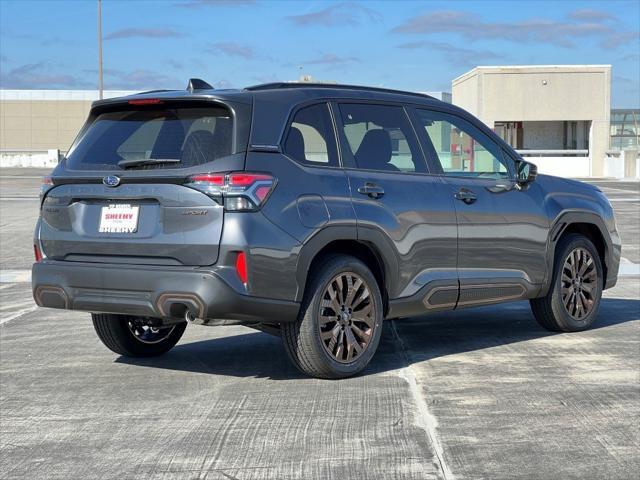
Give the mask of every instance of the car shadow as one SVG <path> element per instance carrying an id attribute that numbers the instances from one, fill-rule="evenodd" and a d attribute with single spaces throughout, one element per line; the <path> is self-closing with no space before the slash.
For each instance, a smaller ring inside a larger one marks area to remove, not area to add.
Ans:
<path id="1" fill-rule="evenodd" d="M 528 302 L 516 302 L 507 304 L 434 314 L 386 322 L 379 348 L 371 362 L 361 375 L 369 375 L 403 368 L 409 363 L 521 342 L 553 335 L 573 335 L 549 332 L 538 325 L 531 314 Z M 115 362 L 148 367 L 226 376 L 264 378 L 283 380 L 306 378 L 289 361 L 279 338 L 262 332 L 251 332 L 243 334 L 179 344 L 164 356 L 152 358 L 139 358 L 119 357 Z M 591 330 L 601 329 L 640 319 L 640 300 L 608 298 L 603 299 L 598 318 Z"/>

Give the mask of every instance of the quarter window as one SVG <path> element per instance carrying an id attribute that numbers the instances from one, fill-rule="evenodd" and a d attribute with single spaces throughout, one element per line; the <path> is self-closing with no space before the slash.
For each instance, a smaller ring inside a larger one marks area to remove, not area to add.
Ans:
<path id="1" fill-rule="evenodd" d="M 422 172 L 426 170 L 414 139 L 410 123 L 402 107 L 385 105 L 359 104 L 340 104 L 339 107 L 347 146 L 355 161 L 355 165 L 360 169 L 381 170 L 395 172 Z"/>
<path id="2" fill-rule="evenodd" d="M 507 161 L 503 157 L 501 149 L 473 127 L 457 117 L 439 112 L 423 110 L 417 110 L 417 120 L 419 124 L 419 129 L 426 134 L 426 141 L 431 144 L 445 175 L 454 176 L 464 176 L 488 178 L 509 178 L 509 171 Z"/>
<path id="3" fill-rule="evenodd" d="M 333 127 L 327 104 L 323 103 L 302 108 L 295 114 L 285 141 L 284 150 L 287 155 L 300 162 L 313 165 L 338 167 L 336 144 Z"/>

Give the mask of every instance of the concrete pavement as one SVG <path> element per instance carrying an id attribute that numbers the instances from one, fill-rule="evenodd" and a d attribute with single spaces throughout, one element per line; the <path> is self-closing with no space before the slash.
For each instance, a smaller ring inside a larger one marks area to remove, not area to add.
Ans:
<path id="1" fill-rule="evenodd" d="M 640 277 L 628 275 L 606 293 L 595 329 L 577 334 L 552 334 L 537 326 L 525 301 L 386 323 L 379 350 L 364 375 L 341 381 L 322 381 L 303 377 L 288 363 L 279 339 L 242 327 L 189 327 L 180 343 L 167 355 L 154 359 L 128 359 L 111 354 L 97 339 L 87 314 L 37 308 L 33 304 L 28 283 L 20 276 L 32 263 L 31 234 L 37 211 L 37 179 L 20 178 L 0 170 L 0 263 L 6 274 L 0 290 L 0 478 L 15 479 L 395 479 L 558 479 L 633 479 L 640 467 Z M 624 244 L 622 256 L 637 264 L 640 238 L 638 183 L 611 182 L 601 185 L 613 199 Z"/>

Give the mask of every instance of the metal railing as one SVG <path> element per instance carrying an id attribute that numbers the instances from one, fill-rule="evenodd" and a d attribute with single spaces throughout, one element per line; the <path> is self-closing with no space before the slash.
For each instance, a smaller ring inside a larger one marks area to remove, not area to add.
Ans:
<path id="1" fill-rule="evenodd" d="M 562 150 L 560 149 L 527 149 L 525 150 L 516 150 L 521 156 L 536 157 L 543 157 L 548 156 L 555 157 L 559 156 L 576 157 L 585 157 L 589 155 L 589 150 L 585 149 Z"/>

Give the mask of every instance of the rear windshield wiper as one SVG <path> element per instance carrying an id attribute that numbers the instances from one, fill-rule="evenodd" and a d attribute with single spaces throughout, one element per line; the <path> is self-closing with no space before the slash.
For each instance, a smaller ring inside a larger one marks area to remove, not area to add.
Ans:
<path id="1" fill-rule="evenodd" d="M 179 159 L 168 159 L 152 158 L 147 159 L 139 159 L 123 160 L 119 161 L 117 165 L 120 167 L 125 168 L 140 166 L 149 165 L 160 164 L 179 163 L 182 161 Z"/>

